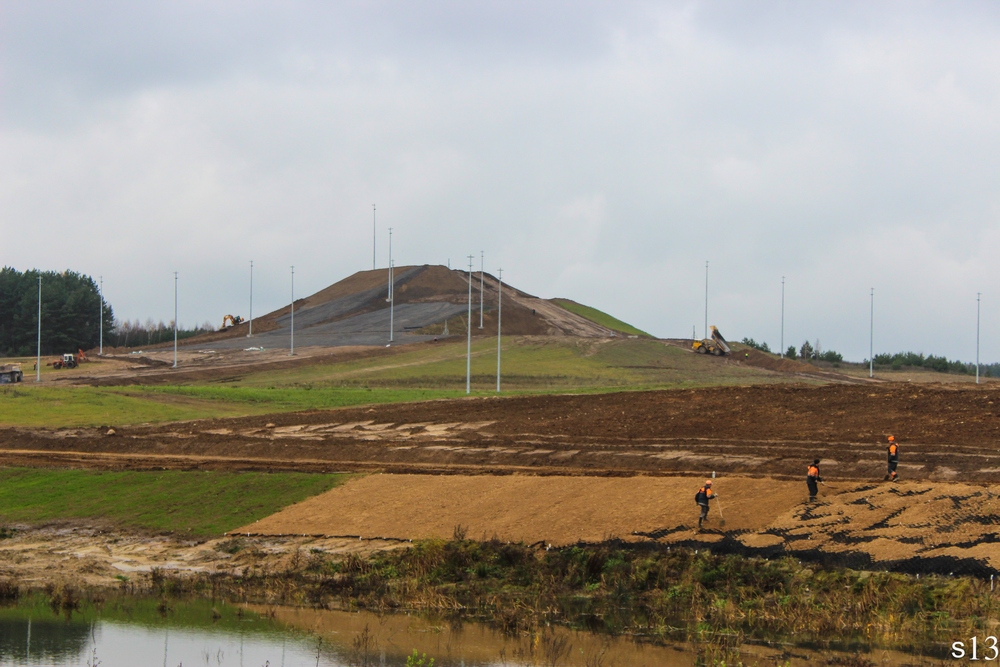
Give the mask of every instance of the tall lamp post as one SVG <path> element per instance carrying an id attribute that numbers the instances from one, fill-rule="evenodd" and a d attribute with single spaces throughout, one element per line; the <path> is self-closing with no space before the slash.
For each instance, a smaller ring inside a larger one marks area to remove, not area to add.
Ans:
<path id="1" fill-rule="evenodd" d="M 466 389 L 467 394 L 471 394 L 471 323 L 472 301 L 472 277 L 473 255 L 468 255 L 469 263 L 468 280 L 469 284 L 468 301 L 467 336 L 467 366 Z"/>
<path id="2" fill-rule="evenodd" d="M 246 337 L 252 337 L 252 322 L 253 318 L 252 315 L 253 293 L 253 260 L 250 260 L 250 289 L 249 320 L 249 331 Z"/>
<path id="3" fill-rule="evenodd" d="M 42 278 L 39 272 L 38 281 L 38 306 L 37 329 L 36 367 L 36 383 L 40 381 L 40 353 L 41 331 L 41 296 Z"/>
<path id="4" fill-rule="evenodd" d="M 870 293 L 871 302 L 870 309 L 870 352 L 869 356 L 870 368 L 870 378 L 873 378 L 873 317 L 874 289 L 872 286 Z"/>
<path id="5" fill-rule="evenodd" d="M 376 207 L 373 203 L 373 272 L 376 268 L 376 247 L 377 243 L 376 220 Z"/>
<path id="6" fill-rule="evenodd" d="M 781 340 L 779 349 L 780 353 L 780 358 L 784 358 L 784 309 L 785 277 L 782 275 L 781 300 L 781 333 L 780 338 Z"/>
<path id="7" fill-rule="evenodd" d="M 501 325 L 502 303 L 502 267 L 498 271 L 498 297 L 497 320 L 497 378 L 496 391 L 500 394 L 501 370 Z"/>
<path id="8" fill-rule="evenodd" d="M 291 296 L 290 313 L 291 317 L 290 326 L 290 351 L 289 356 L 294 356 L 294 264 L 291 267 Z"/>
<path id="9" fill-rule="evenodd" d="M 707 322 L 708 322 L 707 314 L 708 310 L 708 289 L 709 267 L 709 262 L 710 261 L 706 260 L 705 267 L 705 311 L 704 334 L 705 339 L 709 338 L 707 332 L 708 326 Z"/>
<path id="10" fill-rule="evenodd" d="M 99 356 L 103 356 L 103 283 L 103 276 L 100 276 L 99 301 L 100 299 L 99 320 Z"/>
<path id="11" fill-rule="evenodd" d="M 980 307 L 981 293 L 977 293 L 977 318 L 976 341 L 976 383 L 980 384 L 980 358 L 979 354 L 980 342 Z"/>
<path id="12" fill-rule="evenodd" d="M 484 287 L 483 283 L 484 269 L 484 251 L 481 250 L 481 260 L 480 283 L 480 318 L 479 329 L 483 329 L 483 315 Z"/>
<path id="13" fill-rule="evenodd" d="M 174 351 L 173 368 L 177 368 L 177 353 L 178 331 L 178 272 L 174 271 L 175 281 L 175 306 L 174 329 Z"/>
<path id="14" fill-rule="evenodd" d="M 394 268 L 392 254 L 392 229 L 390 226 L 389 231 L 389 259 L 388 278 L 387 301 L 390 305 L 390 316 L 389 343 L 393 342 L 394 316 L 394 292 L 393 288 L 394 276 Z"/>

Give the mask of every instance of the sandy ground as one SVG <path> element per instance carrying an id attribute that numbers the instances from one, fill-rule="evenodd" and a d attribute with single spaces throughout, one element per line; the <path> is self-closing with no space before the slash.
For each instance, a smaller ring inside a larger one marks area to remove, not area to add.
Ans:
<path id="1" fill-rule="evenodd" d="M 815 555 L 821 552 L 847 564 L 916 571 L 986 573 L 1000 570 L 1000 550 L 995 545 L 996 524 L 1000 523 L 1000 488 L 952 483 L 924 483 L 832 484 L 822 487 L 818 502 L 809 505 L 804 483 L 737 477 L 718 478 L 714 485 L 720 496 L 703 531 L 696 531 L 697 509 L 693 497 L 703 479 L 663 477 L 601 478 L 588 477 L 384 475 L 366 476 L 292 506 L 234 532 L 267 535 L 299 534 L 407 539 L 453 537 L 458 526 L 470 538 L 495 538 L 558 546 L 581 542 L 601 542 L 612 538 L 694 546 L 701 545 L 751 553 Z"/>

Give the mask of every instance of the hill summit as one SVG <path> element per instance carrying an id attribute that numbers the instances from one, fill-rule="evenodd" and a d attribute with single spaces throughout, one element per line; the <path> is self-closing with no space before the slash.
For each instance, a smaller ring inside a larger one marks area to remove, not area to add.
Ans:
<path id="1" fill-rule="evenodd" d="M 294 301 L 295 346 L 386 345 L 390 340 L 390 319 L 392 324 L 391 340 L 395 345 L 467 333 L 469 276 L 467 272 L 438 265 L 396 267 L 393 280 L 394 305 L 390 316 L 388 271 L 384 269 L 358 272 L 307 297 Z M 503 283 L 502 334 L 507 335 L 541 335 L 603 338 L 638 331 L 609 316 L 571 301 L 542 299 Z M 480 299 L 480 275 L 472 273 L 472 336 L 495 335 L 497 328 L 498 280 L 488 272 L 482 275 L 482 303 Z M 280 347 L 288 344 L 292 317 L 287 306 L 253 320 L 254 346 Z M 245 322 L 224 330 L 190 339 L 186 343 L 200 345 L 211 342 L 214 347 L 246 347 L 249 323 Z M 480 306 L 482 310 L 482 329 L 480 325 Z"/>

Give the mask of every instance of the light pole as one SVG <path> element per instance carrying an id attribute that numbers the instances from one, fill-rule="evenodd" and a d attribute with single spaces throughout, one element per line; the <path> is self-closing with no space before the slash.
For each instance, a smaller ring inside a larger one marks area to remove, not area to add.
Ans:
<path id="1" fill-rule="evenodd" d="M 496 391 L 500 394 L 501 362 L 501 324 L 502 302 L 502 268 L 498 270 L 498 293 L 497 326 L 498 330 L 497 339 L 497 380 Z"/>
<path id="2" fill-rule="evenodd" d="M 42 278 L 39 272 L 38 281 L 38 300 L 37 337 L 36 360 L 36 383 L 40 381 L 40 353 L 41 331 L 41 292 Z"/>
<path id="3" fill-rule="evenodd" d="M 389 291 L 390 313 L 390 328 L 389 343 L 394 342 L 394 291 L 393 287 L 394 277 L 394 261 L 390 259 L 390 287 Z"/>
<path id="4" fill-rule="evenodd" d="M 709 267 L 709 263 L 706 259 L 705 268 L 705 312 L 704 335 L 705 339 L 708 339 L 708 335 L 707 331 L 708 327 L 707 323 L 708 321 L 707 315 L 708 311 L 708 289 Z"/>
<path id="5" fill-rule="evenodd" d="M 467 395 L 471 393 L 471 323 L 472 301 L 472 277 L 473 255 L 468 255 L 469 265 L 468 280 L 469 284 L 468 299 L 467 339 L 467 367 L 466 390 Z"/>
<path id="6" fill-rule="evenodd" d="M 870 323 L 870 352 L 869 356 L 870 366 L 870 378 L 873 378 L 873 317 L 874 289 L 872 286 L 871 290 Z"/>
<path id="7" fill-rule="evenodd" d="M 977 319 L 976 342 L 976 383 L 980 384 L 980 363 L 979 358 L 980 336 L 980 307 L 981 293 L 977 293 Z"/>
<path id="8" fill-rule="evenodd" d="M 99 356 L 103 356 L 103 276 L 100 276 L 100 280 L 99 297 L 100 301 L 99 320 Z"/>
<path id="9" fill-rule="evenodd" d="M 252 320 L 253 286 L 253 260 L 250 260 L 250 294 L 249 317 L 249 331 L 246 337 L 252 337 Z"/>
<path id="10" fill-rule="evenodd" d="M 175 306 L 174 329 L 174 353 L 173 368 L 177 368 L 177 352 L 178 330 L 178 272 L 174 271 L 175 281 Z"/>
<path id="11" fill-rule="evenodd" d="M 291 267 L 291 297 L 290 312 L 291 316 L 290 327 L 290 351 L 289 356 L 294 356 L 294 264 Z"/>
<path id="12" fill-rule="evenodd" d="M 387 297 L 386 301 L 390 303 L 390 319 L 389 342 L 393 342 L 394 316 L 394 300 L 393 287 L 394 277 L 392 253 L 392 229 L 390 226 L 389 231 L 389 260 Z"/>
<path id="13" fill-rule="evenodd" d="M 785 282 L 785 277 L 782 275 L 781 300 L 781 330 L 779 351 L 780 353 L 780 358 L 784 358 L 784 304 Z"/>
<path id="14" fill-rule="evenodd" d="M 483 311 L 484 289 L 483 285 L 484 267 L 484 251 L 481 250 L 481 260 L 480 283 L 480 318 L 479 329 L 483 329 Z"/>
<path id="15" fill-rule="evenodd" d="M 376 207 L 373 203 L 373 272 L 376 268 L 376 246 L 377 242 L 376 223 Z"/>

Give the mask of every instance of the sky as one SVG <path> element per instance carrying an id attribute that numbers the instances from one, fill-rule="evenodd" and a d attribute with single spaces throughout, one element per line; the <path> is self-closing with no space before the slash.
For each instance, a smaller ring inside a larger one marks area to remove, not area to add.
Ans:
<path id="1" fill-rule="evenodd" d="M 687 337 L 704 331 L 706 260 L 708 264 L 708 322 L 736 341 L 748 337 L 779 347 L 784 284 L 784 345 L 819 342 L 853 360 L 867 359 L 874 287 L 874 352 L 913 351 L 975 361 L 977 294 L 981 292 L 981 360 L 1000 361 L 1000 4 L 988 2 L 566 2 L 190 1 L 100 2 L 0 0 L 0 262 L 17 269 L 72 270 L 103 278 L 105 295 L 119 318 L 172 321 L 176 270 L 181 324 L 220 323 L 226 313 L 249 315 L 250 261 L 254 260 L 254 316 L 288 303 L 294 264 L 296 297 L 305 296 L 373 264 L 373 225 L 377 268 L 387 267 L 390 226 L 395 264 L 468 264 L 468 254 L 520 289 L 542 297 L 567 297 L 601 309 L 660 337 Z"/>

